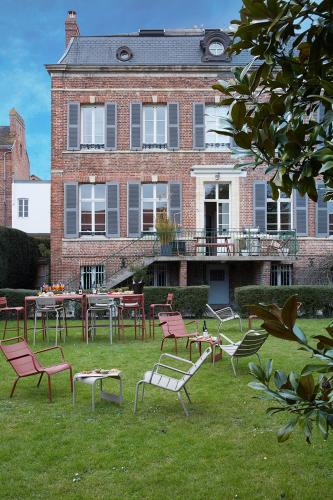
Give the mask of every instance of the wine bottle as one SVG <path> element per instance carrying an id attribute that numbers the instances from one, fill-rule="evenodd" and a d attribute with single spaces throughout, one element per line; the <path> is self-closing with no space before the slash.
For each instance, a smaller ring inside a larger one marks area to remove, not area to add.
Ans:
<path id="1" fill-rule="evenodd" d="M 208 336 L 208 332 L 206 324 L 206 320 L 204 320 L 203 323 L 203 328 L 202 335 L 203 337 L 207 337 Z"/>

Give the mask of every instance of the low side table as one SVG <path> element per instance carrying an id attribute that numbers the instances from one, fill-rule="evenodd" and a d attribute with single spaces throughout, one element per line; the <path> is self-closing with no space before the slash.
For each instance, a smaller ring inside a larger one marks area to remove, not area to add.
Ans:
<path id="1" fill-rule="evenodd" d="M 202 343 L 206 343 L 210 345 L 212 349 L 211 356 L 211 361 L 213 364 L 220 359 L 222 359 L 222 352 L 219 348 L 220 342 L 220 338 L 218 337 L 212 338 L 214 337 L 209 336 L 205 337 L 203 336 L 200 336 L 196 337 L 191 337 L 189 340 L 190 356 L 190 360 L 192 360 L 192 346 L 193 342 L 198 344 L 199 352 L 200 357 L 202 353 Z M 215 349 L 218 348 L 220 352 L 217 354 L 215 354 Z"/>
<path id="2" fill-rule="evenodd" d="M 118 373 L 93 373 L 89 374 L 79 373 L 75 374 L 73 378 L 73 406 L 75 405 L 76 395 L 76 383 L 81 382 L 85 384 L 91 385 L 92 389 L 92 410 L 95 411 L 95 386 L 99 380 L 100 392 L 100 400 L 104 399 L 119 404 L 121 404 L 123 400 L 122 393 L 122 374 L 119 370 Z M 119 392 L 120 393 L 116 394 L 103 390 L 103 379 L 114 379 L 119 381 Z"/>

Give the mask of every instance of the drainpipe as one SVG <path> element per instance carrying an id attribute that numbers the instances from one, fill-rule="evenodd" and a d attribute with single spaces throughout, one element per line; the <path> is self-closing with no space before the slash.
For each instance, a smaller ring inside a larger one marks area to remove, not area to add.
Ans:
<path id="1" fill-rule="evenodd" d="M 3 193 L 3 197 L 4 217 L 4 226 L 7 227 L 7 223 L 6 225 L 7 219 L 7 212 L 6 193 L 6 182 L 7 178 L 6 171 L 6 155 L 10 153 L 12 153 L 16 140 L 15 140 L 10 150 L 4 152 L 3 161 L 3 186 L 4 184 Z"/>

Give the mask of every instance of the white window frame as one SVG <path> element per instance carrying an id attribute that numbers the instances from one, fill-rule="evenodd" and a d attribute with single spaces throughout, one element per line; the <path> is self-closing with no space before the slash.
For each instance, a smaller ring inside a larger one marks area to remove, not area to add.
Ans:
<path id="1" fill-rule="evenodd" d="M 267 189 L 266 210 L 266 222 L 267 232 L 285 231 L 289 231 L 292 230 L 293 226 L 293 197 L 279 197 L 278 200 L 275 200 L 268 195 L 268 191 Z M 275 229 L 268 229 L 269 224 L 268 221 L 268 213 L 269 215 L 268 207 L 268 203 L 276 203 L 277 205 L 277 228 Z M 290 203 L 290 224 L 289 228 L 281 228 L 281 204 L 283 203 Z"/>
<path id="2" fill-rule="evenodd" d="M 89 289 L 94 288 L 98 285 L 104 286 L 105 282 L 105 265 L 85 265 L 80 267 L 80 284 L 83 289 Z"/>
<path id="3" fill-rule="evenodd" d="M 29 199 L 27 198 L 18 198 L 18 217 L 21 218 L 28 218 L 29 216 Z"/>
<path id="4" fill-rule="evenodd" d="M 143 115 L 143 119 L 142 124 L 143 122 L 143 146 L 144 144 L 155 146 L 157 149 L 157 146 L 163 146 L 165 149 L 167 146 L 167 137 L 168 115 L 167 105 L 142 105 Z M 164 119 L 165 133 L 164 142 L 157 142 L 157 113 L 158 109 L 164 109 L 165 116 Z M 146 142 L 146 117 L 147 109 L 153 109 L 153 142 Z"/>
<path id="5" fill-rule="evenodd" d="M 90 234 L 105 235 L 106 233 L 106 184 L 81 184 L 79 187 L 79 230 L 81 235 L 92 235 Z M 87 201 L 91 202 L 91 210 L 92 216 L 91 227 L 91 231 L 82 231 L 82 201 Z M 104 227 L 104 231 L 96 231 L 95 226 L 96 228 L 96 223 L 95 218 L 96 212 L 95 208 L 96 202 L 100 202 L 104 200 L 105 222 Z M 92 187 L 92 194 L 91 198 L 82 198 L 82 186 L 88 185 Z M 104 186 L 104 198 L 96 198 L 95 194 L 95 190 L 96 186 L 100 186 L 100 185 Z"/>
<path id="6" fill-rule="evenodd" d="M 271 263 L 270 280 L 270 286 L 289 286 L 293 284 L 293 268 L 292 264 L 279 264 Z"/>
<path id="7" fill-rule="evenodd" d="M 156 231 L 156 221 L 157 217 L 156 210 L 156 206 L 158 202 L 166 202 L 166 206 L 167 214 L 169 214 L 169 187 L 168 183 L 142 183 L 141 186 L 141 231 L 145 233 L 154 232 Z M 153 231 L 144 230 L 143 227 L 143 208 L 144 210 L 143 203 L 146 202 L 153 203 Z M 156 194 L 157 184 L 164 184 L 166 187 L 166 197 L 161 199 L 157 198 Z M 143 198 L 143 186 L 149 184 L 153 186 L 153 198 Z"/>
<path id="8" fill-rule="evenodd" d="M 231 182 L 204 182 L 204 203 L 216 203 L 216 226 L 217 236 L 221 236 L 230 230 L 231 222 Z M 227 226 L 223 228 L 223 223 L 220 227 L 219 220 L 219 216 L 220 214 L 219 209 L 222 202 L 228 205 L 228 214 L 229 218 Z M 219 198 L 219 185 L 228 185 L 229 191 L 229 198 L 227 199 Z M 215 186 L 215 198 L 206 198 L 205 191 L 205 187 L 210 184 Z"/>
<path id="9" fill-rule="evenodd" d="M 220 150 L 229 150 L 231 142 L 230 143 L 231 137 L 223 135 L 213 132 L 209 132 L 209 130 L 218 130 L 224 128 L 220 121 L 228 117 L 229 110 L 229 106 L 205 105 L 205 149 Z"/>
<path id="10" fill-rule="evenodd" d="M 89 149 L 104 149 L 105 145 L 105 113 L 103 105 L 84 105 L 80 107 L 81 119 L 80 142 L 82 149 L 82 145 L 87 147 Z M 84 111 L 89 108 L 93 110 L 91 120 L 92 118 L 91 128 L 92 126 L 92 137 L 91 142 L 84 141 L 84 115 L 85 117 Z M 103 138 L 102 142 L 96 142 L 96 109 L 103 110 L 102 114 L 103 118 L 102 128 Z M 91 148 L 88 147 L 91 146 Z"/>

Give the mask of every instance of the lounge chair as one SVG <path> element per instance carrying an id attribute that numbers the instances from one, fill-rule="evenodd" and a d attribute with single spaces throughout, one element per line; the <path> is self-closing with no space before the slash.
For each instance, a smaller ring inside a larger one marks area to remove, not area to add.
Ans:
<path id="1" fill-rule="evenodd" d="M 135 414 L 137 410 L 138 393 L 140 385 L 142 384 L 142 402 L 144 398 L 144 385 L 147 384 L 163 389 L 177 393 L 178 398 L 186 416 L 189 415 L 181 395 L 181 390 L 183 389 L 188 400 L 191 403 L 190 397 L 186 387 L 187 382 L 189 381 L 198 370 L 203 363 L 211 354 L 211 349 L 209 346 L 203 353 L 198 360 L 194 363 L 186 359 L 175 356 L 170 354 L 164 353 L 160 356 L 158 363 L 155 364 L 152 370 L 144 373 L 143 379 L 138 382 L 136 386 L 134 409 Z M 189 369 L 185 371 L 175 367 L 167 365 L 163 362 L 165 358 L 190 365 Z M 173 372 L 176 374 L 182 374 L 182 378 L 176 378 L 160 373 L 160 369 Z"/>
<path id="2" fill-rule="evenodd" d="M 66 362 L 64 358 L 63 351 L 61 346 L 55 346 L 47 348 L 34 352 L 32 351 L 23 337 L 16 337 L 0 341 L 0 349 L 16 373 L 17 377 L 13 385 L 10 397 L 13 396 L 18 380 L 21 378 L 34 375 L 39 375 L 40 377 L 37 386 L 38 388 L 45 372 L 48 377 L 48 397 L 50 402 L 52 401 L 51 384 L 51 376 L 65 370 L 70 370 L 70 377 L 71 391 L 72 389 L 72 366 Z M 62 363 L 54 365 L 45 368 L 37 359 L 36 354 L 52 350 L 59 349 L 61 353 Z M 11 341 L 17 341 L 9 345 L 4 345 Z"/>
<path id="3" fill-rule="evenodd" d="M 240 318 L 239 314 L 235 313 L 231 307 L 226 307 L 218 310 L 214 310 L 209 304 L 206 304 L 206 306 L 210 315 L 217 319 L 218 323 L 218 328 L 217 333 L 219 334 L 223 324 L 224 323 L 231 320 L 238 319 L 241 332 L 243 331 L 242 322 L 241 318 Z"/>
<path id="4" fill-rule="evenodd" d="M 269 335 L 262 330 L 261 331 L 249 330 L 240 341 L 234 342 L 224 335 L 225 334 L 220 333 L 220 336 L 227 341 L 230 345 L 225 345 L 221 344 L 219 345 L 223 352 L 226 352 L 231 358 L 231 362 L 235 377 L 237 375 L 234 363 L 234 359 L 238 360 L 239 358 L 243 357 L 247 357 L 256 354 L 260 363 L 261 363 L 260 357 L 258 352 L 261 347 Z"/>
<path id="5" fill-rule="evenodd" d="M 161 350 L 163 349 L 163 345 L 166 339 L 174 339 L 175 343 L 175 349 L 177 354 L 177 340 L 183 338 L 189 339 L 191 337 L 200 335 L 198 330 L 198 326 L 197 321 L 193 320 L 185 324 L 180 312 L 168 312 L 166 311 L 158 313 L 159 322 L 159 326 L 162 326 L 163 338 L 161 344 Z M 193 324 L 191 323 L 196 323 L 196 331 L 189 333 L 186 329 L 186 325 Z"/>

